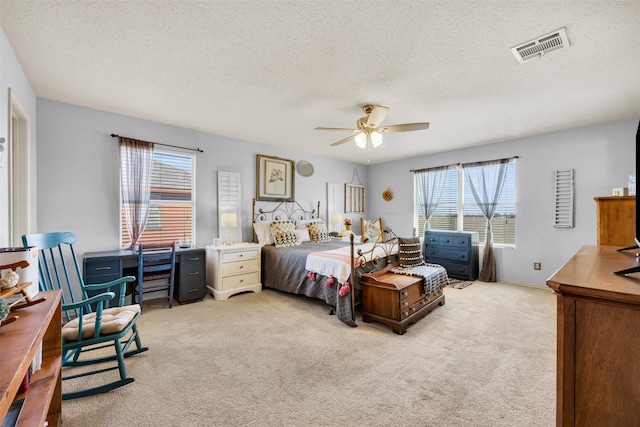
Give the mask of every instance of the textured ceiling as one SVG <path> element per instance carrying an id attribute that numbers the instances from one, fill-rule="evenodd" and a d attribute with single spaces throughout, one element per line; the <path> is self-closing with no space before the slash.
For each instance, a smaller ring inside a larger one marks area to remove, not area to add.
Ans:
<path id="1" fill-rule="evenodd" d="M 623 0 L 537 1 L 374 1 L 22 1 L 0 1 L 0 23 L 37 96 L 250 141 L 289 148 L 341 159 L 375 163 L 640 116 L 640 2 Z M 315 131 L 314 127 L 354 127 L 366 102 L 391 107 L 384 124 L 430 121 L 430 130 L 386 135 L 384 147 L 367 152 L 350 143 L 335 147 L 328 146 L 349 134 Z M 509 48 L 565 26 L 571 47 L 519 65 Z"/>

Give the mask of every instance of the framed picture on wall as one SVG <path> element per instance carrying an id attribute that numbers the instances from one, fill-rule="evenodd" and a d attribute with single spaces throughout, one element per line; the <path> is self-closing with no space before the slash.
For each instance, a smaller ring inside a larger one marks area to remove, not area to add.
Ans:
<path id="1" fill-rule="evenodd" d="M 258 154 L 256 164 L 256 199 L 262 201 L 275 201 L 290 200 L 294 199 L 294 177 L 295 179 L 294 168 L 295 162 L 292 160 Z"/>

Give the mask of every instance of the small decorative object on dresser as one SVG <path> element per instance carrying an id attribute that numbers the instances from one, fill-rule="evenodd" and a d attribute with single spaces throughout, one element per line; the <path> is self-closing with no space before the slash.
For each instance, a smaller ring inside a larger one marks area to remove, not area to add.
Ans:
<path id="1" fill-rule="evenodd" d="M 261 246 L 255 243 L 237 243 L 232 246 L 207 246 L 207 287 L 216 300 L 224 300 L 233 295 L 244 292 L 258 292 L 262 291 L 261 274 Z"/>
<path id="2" fill-rule="evenodd" d="M 472 281 L 478 278 L 479 265 L 478 256 L 478 242 L 479 238 L 477 232 L 461 232 L 438 230 L 425 230 L 424 247 L 423 253 L 426 262 L 441 265 L 446 269 L 450 277 Z"/>

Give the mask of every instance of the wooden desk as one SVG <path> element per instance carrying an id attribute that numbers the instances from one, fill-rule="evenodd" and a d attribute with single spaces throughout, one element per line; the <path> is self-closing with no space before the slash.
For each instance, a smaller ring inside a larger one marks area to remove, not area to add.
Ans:
<path id="1" fill-rule="evenodd" d="M 634 257 L 616 252 L 616 247 L 602 246 L 585 246 L 548 280 L 547 285 L 557 293 L 557 426 L 640 426 L 640 274 L 636 279 L 615 275 L 611 273 L 638 265 Z"/>
<path id="2" fill-rule="evenodd" d="M 174 297 L 180 303 L 192 302 L 203 299 L 206 294 L 206 279 L 205 248 L 176 248 L 176 272 Z M 114 251 L 85 253 L 83 259 L 83 279 L 86 284 L 104 283 L 128 275 L 137 276 L 138 256 L 137 252 L 130 250 L 118 250 Z"/>

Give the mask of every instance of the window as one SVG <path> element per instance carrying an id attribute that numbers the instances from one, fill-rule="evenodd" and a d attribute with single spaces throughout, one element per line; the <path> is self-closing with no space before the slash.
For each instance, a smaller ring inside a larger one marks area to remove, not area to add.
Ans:
<path id="1" fill-rule="evenodd" d="M 193 215 L 195 204 L 194 184 L 195 156 L 163 151 L 155 149 L 153 155 L 153 163 L 151 175 L 151 188 L 149 212 L 147 223 L 139 243 L 147 243 L 165 241 L 176 241 L 187 239 L 193 241 L 194 231 Z M 126 246 L 130 242 L 127 230 L 121 198 L 121 240 L 122 246 Z"/>
<path id="2" fill-rule="evenodd" d="M 437 207 L 429 220 L 431 229 L 461 231 L 478 231 L 480 243 L 485 240 L 486 221 L 475 200 L 471 190 L 465 181 L 463 168 L 459 165 L 454 165 L 447 170 L 443 192 Z M 515 246 L 516 196 L 516 162 L 513 158 L 509 163 L 504 187 L 494 216 L 491 222 L 494 245 Z M 414 177 L 414 223 L 418 237 L 423 235 L 426 222 L 426 218 L 419 213 L 418 204 L 419 195 L 417 190 L 416 173 Z M 428 170 L 420 173 L 430 173 Z"/>

